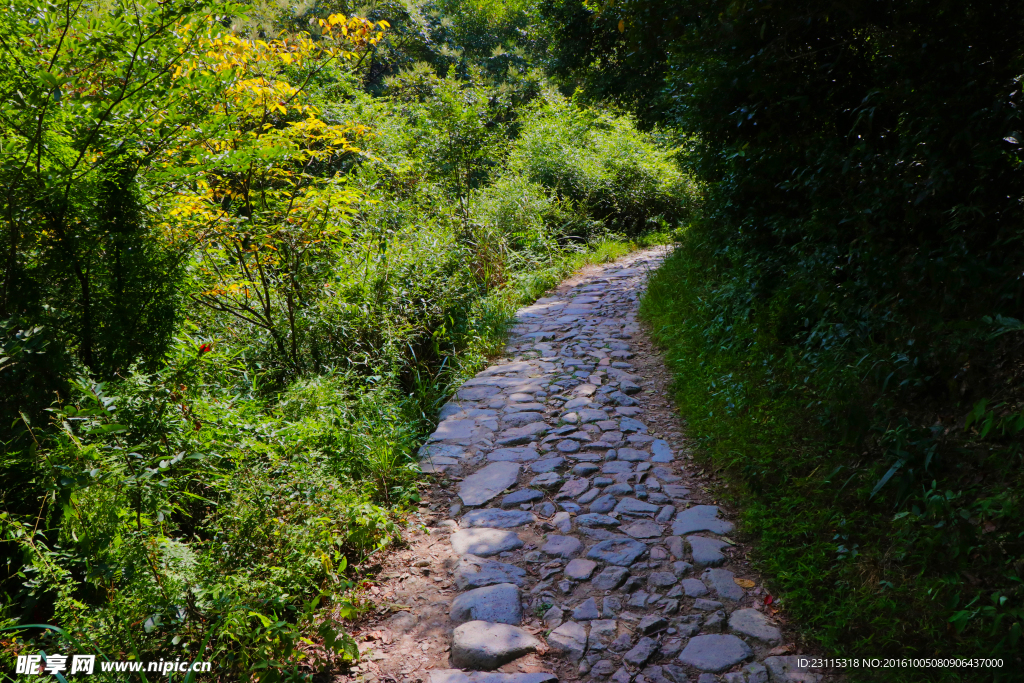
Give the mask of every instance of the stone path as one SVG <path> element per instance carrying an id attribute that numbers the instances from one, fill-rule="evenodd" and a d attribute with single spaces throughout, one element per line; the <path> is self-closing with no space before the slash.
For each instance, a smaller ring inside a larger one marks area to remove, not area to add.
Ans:
<path id="1" fill-rule="evenodd" d="M 452 498 L 437 497 L 449 512 L 402 557 L 412 570 L 387 576 L 398 581 L 385 595 L 410 601 L 381 625 L 397 645 L 376 644 L 376 677 L 411 683 L 429 678 L 430 683 L 550 683 L 559 679 L 622 683 L 788 683 L 821 681 L 822 675 L 800 670 L 760 586 L 729 534 L 734 528 L 717 505 L 706 503 L 700 476 L 687 470 L 682 434 L 661 418 L 657 427 L 648 406 L 662 400 L 646 388 L 652 384 L 634 365 L 641 332 L 636 319 L 638 299 L 649 272 L 658 266 L 666 251 L 653 248 L 595 270 L 560 292 L 521 310 L 506 354 L 513 359 L 488 368 L 466 383 L 441 411 L 439 427 L 420 451 L 422 470 L 439 475 Z"/>

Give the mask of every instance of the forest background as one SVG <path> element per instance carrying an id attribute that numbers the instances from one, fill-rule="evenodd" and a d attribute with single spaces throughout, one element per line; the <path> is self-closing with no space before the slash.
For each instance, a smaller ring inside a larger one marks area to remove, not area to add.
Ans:
<path id="1" fill-rule="evenodd" d="M 1020 670 L 1024 616 L 1024 465 L 1021 349 L 1024 313 L 1020 110 L 1024 6 L 1012 2 L 769 2 L 757 0 L 456 0 L 368 5 L 13 0 L 0 11 L 2 164 L 0 419 L 2 449 L 2 620 L 4 653 L 82 645 L 115 658 L 217 657 L 226 680 L 251 671 L 263 680 L 299 679 L 355 656 L 343 624 L 368 606 L 360 581 L 394 536 L 422 481 L 411 456 L 451 388 L 500 348 L 512 312 L 585 260 L 613 257 L 635 244 L 674 240 L 679 246 L 653 280 L 641 308 L 677 377 L 676 398 L 720 498 L 737 506 L 775 599 L 819 651 L 838 656 L 1003 658 L 994 670 L 849 670 L 850 680 L 1013 680 Z"/>
<path id="2" fill-rule="evenodd" d="M 14 671 L 14 656 L 25 651 L 93 653 L 112 660 L 214 660 L 217 680 L 298 680 L 356 659 L 358 652 L 343 625 L 371 607 L 363 580 L 415 508 L 423 478 L 414 456 L 451 391 L 502 347 L 513 312 L 589 260 L 610 259 L 629 250 L 628 239 L 665 232 L 685 221 L 695 187 L 672 160 L 678 151 L 668 139 L 638 131 L 630 116 L 580 107 L 552 86 L 533 62 L 546 43 L 534 5 L 454 0 L 349 6 L 344 2 L 194 2 L 190 0 L 13 1 L 0 10 L 0 129 L 2 280 L 0 284 L 0 470 L 0 617 L 3 677 Z"/>

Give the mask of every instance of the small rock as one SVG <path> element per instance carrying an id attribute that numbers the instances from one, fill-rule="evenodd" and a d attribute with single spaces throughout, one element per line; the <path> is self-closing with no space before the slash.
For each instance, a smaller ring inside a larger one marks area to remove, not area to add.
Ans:
<path id="1" fill-rule="evenodd" d="M 526 503 L 530 503 L 542 499 L 544 495 L 542 492 L 532 489 L 521 489 L 503 497 L 500 504 L 502 508 L 511 508 Z"/>
<path id="2" fill-rule="evenodd" d="M 591 489 L 578 498 L 577 500 L 580 505 L 588 505 L 601 495 L 601 490 L 595 487 Z"/>
<path id="3" fill-rule="evenodd" d="M 529 486 L 544 489 L 552 489 L 560 486 L 563 480 L 561 476 L 555 472 L 545 472 L 545 473 L 538 475 L 531 480 Z"/>
<path id="4" fill-rule="evenodd" d="M 612 528 L 620 525 L 619 520 L 604 514 L 590 513 L 577 516 L 577 523 L 581 526 L 593 528 Z"/>
<path id="5" fill-rule="evenodd" d="M 694 563 L 697 567 L 716 566 L 724 563 L 726 558 L 720 551 L 729 545 L 725 542 L 714 539 L 697 536 L 687 536 L 686 540 L 691 549 Z"/>
<path id="6" fill-rule="evenodd" d="M 600 616 L 595 599 L 592 597 L 586 600 L 573 610 L 573 619 L 580 621 L 588 621 L 600 618 Z"/>
<path id="7" fill-rule="evenodd" d="M 665 440 L 657 439 L 652 442 L 651 447 L 653 457 L 651 458 L 652 462 L 663 463 L 668 463 L 673 461 L 673 454 L 670 445 Z"/>
<path id="8" fill-rule="evenodd" d="M 682 539 L 677 536 L 671 536 L 666 541 L 670 553 L 678 560 L 682 560 L 684 556 L 684 547 Z"/>
<path id="9" fill-rule="evenodd" d="M 637 591 L 631 594 L 627 602 L 628 606 L 633 608 L 642 609 L 646 607 L 650 595 L 644 591 Z"/>
<path id="10" fill-rule="evenodd" d="M 729 629 L 769 644 L 778 644 L 781 640 L 781 633 L 779 629 L 769 623 L 767 617 L 756 609 L 748 608 L 737 610 L 730 615 L 728 622 Z"/>
<path id="11" fill-rule="evenodd" d="M 609 512 L 613 510 L 616 504 L 616 498 L 611 495 L 602 495 L 591 503 L 588 508 L 592 513 L 601 514 Z"/>
<path id="12" fill-rule="evenodd" d="M 564 573 L 567 578 L 578 581 L 588 580 L 597 567 L 597 563 L 591 560 L 577 558 L 570 561 L 565 568 Z"/>
<path id="13" fill-rule="evenodd" d="M 665 588 L 673 585 L 677 582 L 677 578 L 672 572 L 652 572 L 648 578 L 648 586 L 652 588 Z"/>
<path id="14" fill-rule="evenodd" d="M 576 478 L 566 481 L 556 495 L 556 499 L 567 498 L 573 498 L 581 494 L 589 488 L 589 480 L 584 478 Z"/>
<path id="15" fill-rule="evenodd" d="M 799 657 L 795 655 L 785 656 L 768 657 L 763 662 L 768 671 L 770 680 L 774 683 L 815 683 L 820 680 L 822 676 L 799 666 Z"/>
<path id="16" fill-rule="evenodd" d="M 534 510 L 539 517 L 548 518 L 555 514 L 556 510 L 553 504 L 549 502 L 545 502 L 537 506 Z"/>
<path id="17" fill-rule="evenodd" d="M 662 631 L 668 628 L 668 621 L 664 617 L 656 615 L 649 615 L 642 618 L 637 627 L 640 632 L 646 635 Z"/>
<path id="18" fill-rule="evenodd" d="M 735 575 L 730 571 L 719 568 L 705 570 L 703 577 L 706 583 L 710 584 L 720 598 L 735 601 L 742 600 L 745 594 L 744 590 L 735 581 Z"/>
<path id="19" fill-rule="evenodd" d="M 702 635 L 691 638 L 678 658 L 680 662 L 703 671 L 716 672 L 721 672 L 754 655 L 748 644 L 735 636 L 729 635 Z"/>
<path id="20" fill-rule="evenodd" d="M 687 562 L 683 561 L 674 561 L 672 564 L 673 572 L 678 576 L 683 576 L 690 572 L 693 569 L 693 565 Z"/>
<path id="21" fill-rule="evenodd" d="M 724 610 L 718 610 L 706 617 L 703 624 L 703 629 L 710 633 L 719 633 L 724 629 L 726 622 L 726 616 Z"/>
<path id="22" fill-rule="evenodd" d="M 530 470 L 536 473 L 546 473 L 551 472 L 563 466 L 566 462 L 564 458 L 560 457 L 555 457 L 551 458 L 548 458 L 534 462 L 529 466 Z"/>
<path id="23" fill-rule="evenodd" d="M 613 596 L 608 596 L 603 599 L 602 606 L 602 615 L 605 619 L 609 619 L 615 617 L 622 611 L 622 604 L 620 598 Z"/>
<path id="24" fill-rule="evenodd" d="M 547 554 L 567 559 L 574 557 L 582 548 L 582 543 L 579 539 L 569 536 L 549 535 L 545 544 L 541 547 L 541 551 Z"/>
<path id="25" fill-rule="evenodd" d="M 624 652 L 628 650 L 632 647 L 632 638 L 628 633 L 624 633 L 613 640 L 609 645 L 609 649 L 614 652 Z"/>
<path id="26" fill-rule="evenodd" d="M 604 569 L 593 579 L 592 584 L 596 589 L 603 590 L 613 590 L 621 586 L 630 575 L 630 572 L 624 567 L 611 566 Z"/>
<path id="27" fill-rule="evenodd" d="M 632 680 L 632 674 L 624 667 L 620 667 L 612 676 L 610 680 L 614 683 L 630 683 Z"/>
<path id="28" fill-rule="evenodd" d="M 476 670 L 492 670 L 508 662 L 535 651 L 541 646 L 540 641 L 522 629 L 511 625 L 492 623 L 481 621 L 470 621 L 455 628 L 453 635 L 451 649 L 451 662 L 457 667 Z"/>
<path id="29" fill-rule="evenodd" d="M 626 515 L 653 517 L 659 510 L 658 506 L 630 498 L 623 498 L 616 506 L 615 511 L 621 514 L 628 514 Z"/>
<path id="30" fill-rule="evenodd" d="M 587 635 L 583 626 L 575 622 L 570 621 L 564 623 L 549 634 L 547 640 L 551 650 L 564 656 L 571 662 L 576 663 L 582 658 L 586 648 Z"/>
<path id="31" fill-rule="evenodd" d="M 665 505 L 659 511 L 655 519 L 656 522 L 662 523 L 666 523 L 672 519 L 672 517 L 675 513 L 675 507 L 671 505 Z"/>
<path id="32" fill-rule="evenodd" d="M 607 676 L 613 673 L 616 669 L 616 665 L 611 660 L 603 659 L 594 664 L 590 671 L 590 675 L 603 676 Z"/>
<path id="33" fill-rule="evenodd" d="M 708 590 L 705 584 L 697 579 L 692 578 L 688 579 L 684 579 L 681 583 L 684 592 L 687 597 L 697 598 L 708 594 Z"/>
<path id="34" fill-rule="evenodd" d="M 557 606 L 553 606 L 545 612 L 543 616 L 543 622 L 548 629 L 553 629 L 558 627 L 563 622 L 564 616 L 564 611 Z"/>
<path id="35" fill-rule="evenodd" d="M 557 529 L 563 533 L 570 533 L 572 526 L 571 517 L 568 511 L 562 511 L 555 514 L 551 521 L 552 525 Z"/>
<path id="36" fill-rule="evenodd" d="M 694 608 L 703 611 L 712 611 L 719 610 L 723 607 L 722 603 L 708 599 L 699 598 L 694 601 Z"/>
<path id="37" fill-rule="evenodd" d="M 663 528 L 659 525 L 651 521 L 643 520 L 635 523 L 623 529 L 625 533 L 635 538 L 640 538 L 644 539 L 651 538 L 657 538 L 661 536 L 663 532 Z"/>
<path id="38" fill-rule="evenodd" d="M 646 546 L 635 539 L 611 539 L 599 542 L 589 549 L 586 556 L 591 559 L 602 561 L 608 564 L 619 566 L 628 566 L 638 559 L 647 550 Z"/>
<path id="39" fill-rule="evenodd" d="M 579 463 L 572 468 L 572 473 L 577 476 L 584 477 L 588 476 L 597 472 L 601 469 L 599 466 L 589 463 Z"/>
<path id="40" fill-rule="evenodd" d="M 658 641 L 646 636 L 639 640 L 637 644 L 622 657 L 624 661 L 637 667 L 643 667 L 647 662 L 658 651 Z"/>
<path id="41" fill-rule="evenodd" d="M 698 505 L 680 512 L 673 523 L 672 533 L 676 535 L 685 535 L 700 531 L 707 531 L 718 534 L 730 533 L 734 527 L 730 522 L 718 518 L 719 507 L 711 505 Z"/>

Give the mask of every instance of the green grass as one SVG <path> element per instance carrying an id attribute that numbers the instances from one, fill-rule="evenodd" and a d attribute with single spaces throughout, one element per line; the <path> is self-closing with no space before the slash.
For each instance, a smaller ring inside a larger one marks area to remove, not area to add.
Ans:
<path id="1" fill-rule="evenodd" d="M 870 494 L 885 469 L 823 427 L 821 414 L 796 387 L 804 383 L 800 356 L 771 337 L 772 326 L 759 316 L 734 317 L 711 303 L 728 281 L 686 240 L 653 277 L 640 308 L 674 375 L 674 396 L 701 464 L 721 477 L 715 495 L 741 510 L 740 533 L 754 544 L 753 561 L 784 611 L 807 641 L 808 650 L 829 657 L 1005 657 L 1003 669 L 930 670 L 926 669 L 849 669 L 850 681 L 1018 681 L 1020 652 L 1013 645 L 1019 588 L 1001 586 L 999 578 L 988 577 L 998 590 L 993 597 L 964 578 L 1013 562 L 1014 526 L 1008 526 L 1005 541 L 976 542 L 965 551 L 946 543 L 950 535 L 964 533 L 950 520 L 976 527 L 983 514 L 973 510 L 972 525 L 952 505 L 953 492 L 930 494 L 937 511 L 916 508 L 894 519 L 891 499 Z M 955 487 L 946 470 L 932 469 L 941 491 Z M 966 607 L 972 588 L 981 598 Z M 951 623 L 961 617 L 966 626 Z"/>

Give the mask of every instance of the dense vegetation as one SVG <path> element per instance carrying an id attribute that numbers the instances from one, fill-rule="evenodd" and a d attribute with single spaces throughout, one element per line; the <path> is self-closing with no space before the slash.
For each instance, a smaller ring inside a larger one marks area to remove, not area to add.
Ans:
<path id="1" fill-rule="evenodd" d="M 685 159 L 706 196 L 702 212 L 682 236 L 682 247 L 655 279 L 644 309 L 678 374 L 678 397 L 690 428 L 745 509 L 746 528 L 758 539 L 760 561 L 789 610 L 832 656 L 1002 657 L 1003 669 L 979 671 L 850 671 L 853 680 L 1006 680 L 1018 678 L 1024 644 L 1024 467 L 1021 351 L 1024 325 L 1021 76 L 1024 72 L 1024 6 L 1017 2 L 812 2 L 623 0 L 544 0 L 542 9 L 554 27 L 552 67 L 566 87 L 582 87 L 591 98 L 631 105 L 643 121 L 673 130 L 693 151 Z"/>
<path id="2" fill-rule="evenodd" d="M 0 668 L 13 672 L 13 655 L 30 651 L 93 653 L 112 659 L 213 659 L 218 679 L 298 680 L 356 655 L 343 625 L 367 605 L 359 579 L 395 535 L 422 482 L 412 456 L 452 386 L 502 346 L 511 311 L 587 259 L 610 258 L 630 248 L 623 239 L 669 229 L 687 218 L 694 189 L 672 160 L 677 151 L 635 128 L 630 118 L 584 109 L 552 89 L 531 60 L 546 42 L 532 6 L 479 2 L 384 3 L 359 12 L 343 6 L 131 0 L 77 3 L 10 0 L 0 13 L 0 244 L 0 630 Z"/>

